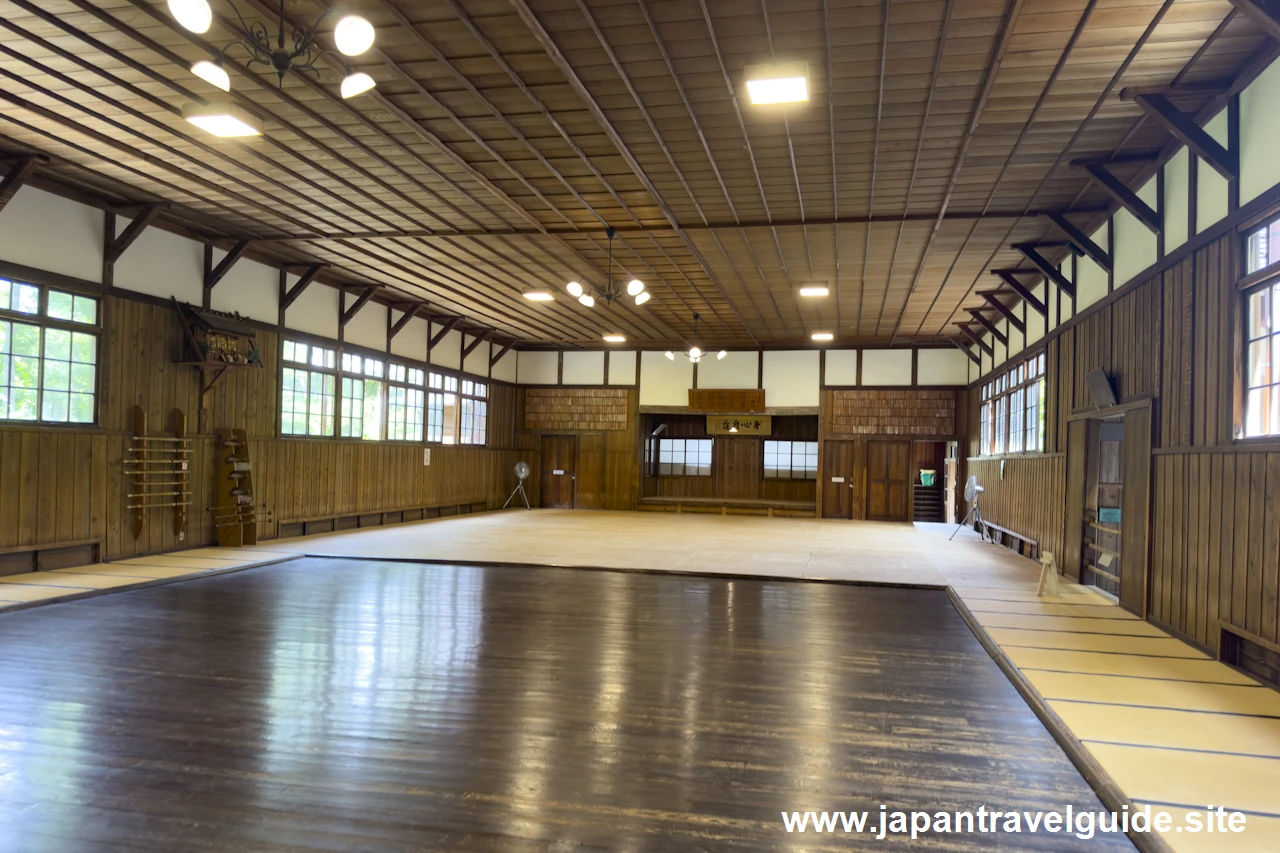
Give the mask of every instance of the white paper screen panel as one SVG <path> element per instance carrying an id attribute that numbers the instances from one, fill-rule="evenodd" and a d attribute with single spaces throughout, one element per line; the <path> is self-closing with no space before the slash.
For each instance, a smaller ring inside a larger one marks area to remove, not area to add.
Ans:
<path id="1" fill-rule="evenodd" d="M 697 366 L 697 379 L 699 388 L 714 389 L 754 389 L 758 387 L 759 377 L 759 353 L 754 351 L 732 351 L 727 353 L 724 359 L 718 359 L 715 354 L 708 355 Z"/>
<path id="2" fill-rule="evenodd" d="M 857 384 L 858 350 L 830 350 L 825 353 L 825 385 L 830 386 L 852 386 Z"/>
<path id="3" fill-rule="evenodd" d="M 101 283 L 105 220 L 101 211 L 25 185 L 0 212 L 0 259 L 13 263 Z"/>
<path id="4" fill-rule="evenodd" d="M 562 381 L 564 385 L 604 385 L 604 351 L 565 351 L 563 355 L 563 376 Z"/>
<path id="5" fill-rule="evenodd" d="M 912 354 L 910 350 L 885 350 L 867 349 L 862 351 L 862 385 L 867 386 L 907 386 L 912 384 L 911 377 Z"/>
<path id="6" fill-rule="evenodd" d="M 528 351 L 519 353 L 517 368 L 517 379 L 519 384 L 552 385 L 557 384 L 559 371 L 559 353 L 554 351 Z"/>
<path id="7" fill-rule="evenodd" d="M 816 350 L 804 351 L 765 351 L 763 365 L 763 382 L 767 407 L 810 407 L 819 405 L 820 352 Z"/>
<path id="8" fill-rule="evenodd" d="M 634 385 L 636 376 L 637 353 L 633 351 L 612 351 L 609 358 L 608 385 Z"/>
<path id="9" fill-rule="evenodd" d="M 693 364 L 680 354 L 673 360 L 668 360 L 662 352 L 642 352 L 641 357 L 641 373 L 639 393 L 640 405 L 688 406 L 688 390 L 692 387 L 693 373 Z"/>

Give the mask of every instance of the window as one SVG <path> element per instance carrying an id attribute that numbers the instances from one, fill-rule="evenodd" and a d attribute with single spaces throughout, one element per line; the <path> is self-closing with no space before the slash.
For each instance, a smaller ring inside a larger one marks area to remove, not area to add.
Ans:
<path id="1" fill-rule="evenodd" d="M 422 441 L 424 432 L 425 390 L 425 374 L 423 370 L 393 363 L 388 366 L 388 416 L 387 439 L 395 441 Z"/>
<path id="2" fill-rule="evenodd" d="M 982 455 L 997 455 L 1005 453 L 1044 452 L 1045 385 L 1045 357 L 1042 353 L 1021 363 L 983 385 L 981 390 L 980 435 L 980 451 Z"/>
<path id="3" fill-rule="evenodd" d="M 1280 277 L 1266 282 L 1246 292 L 1247 308 L 1247 325 L 1245 425 L 1245 437 L 1280 435 Z M 1247 273 L 1254 273 L 1280 260 L 1280 218 L 1250 234 L 1247 241 Z"/>
<path id="4" fill-rule="evenodd" d="M 342 359 L 341 436 L 349 438 L 361 438 L 365 440 L 382 440 L 383 419 L 386 409 L 386 386 L 381 380 L 384 374 L 385 363 L 381 360 L 344 353 Z"/>
<path id="5" fill-rule="evenodd" d="M 711 471 L 713 439 L 668 439 L 658 439 L 658 476 L 710 476 Z"/>
<path id="6" fill-rule="evenodd" d="M 764 440 L 763 444 L 764 460 L 764 479 L 817 479 L 818 442 Z"/>
<path id="7" fill-rule="evenodd" d="M 447 444 L 454 444 L 457 440 L 458 416 L 458 378 L 439 374 L 433 372 L 429 374 L 429 386 L 432 390 L 428 394 L 427 423 L 427 440 Z"/>
<path id="8" fill-rule="evenodd" d="M 487 413 L 487 388 L 486 384 L 469 380 L 462 380 L 461 385 L 459 443 L 463 444 L 482 445 L 486 443 Z"/>
<path id="9" fill-rule="evenodd" d="M 336 390 L 336 350 L 286 340 L 283 347 L 282 394 L 281 410 L 282 414 L 281 432 L 286 435 L 332 436 L 334 432 L 334 421 Z"/>
<path id="10" fill-rule="evenodd" d="M 0 419 L 22 421 L 88 424 L 95 421 L 96 366 L 98 355 L 98 299 L 36 285 L 0 279 Z"/>

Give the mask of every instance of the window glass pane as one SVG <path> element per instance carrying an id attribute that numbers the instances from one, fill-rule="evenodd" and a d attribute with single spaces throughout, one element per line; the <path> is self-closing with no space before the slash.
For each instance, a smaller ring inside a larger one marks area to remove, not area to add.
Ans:
<path id="1" fill-rule="evenodd" d="M 1253 340 L 1270 333 L 1272 317 L 1271 302 L 1272 288 L 1265 288 L 1251 294 L 1249 298 L 1249 338 Z"/>
<path id="2" fill-rule="evenodd" d="M 1252 342 L 1249 346 L 1249 387 L 1255 387 L 1272 383 L 1271 361 L 1270 360 L 1272 347 L 1270 338 L 1263 338 Z"/>
<path id="3" fill-rule="evenodd" d="M 1257 436 L 1269 434 L 1267 428 L 1267 418 L 1270 405 L 1270 396 L 1271 387 L 1255 388 L 1248 391 L 1246 410 L 1246 436 Z"/>
<path id="4" fill-rule="evenodd" d="M 363 430 L 360 436 L 366 440 L 382 440 L 382 428 L 386 401 L 384 383 L 373 380 L 363 380 Z M 378 366 L 381 373 L 381 365 L 375 362 Z"/>
<path id="5" fill-rule="evenodd" d="M 9 310 L 11 301 L 12 284 L 9 280 L 0 279 L 0 310 Z"/>
<path id="6" fill-rule="evenodd" d="M 76 295 L 74 298 L 73 321 L 79 323 L 92 324 L 96 323 L 97 300 L 84 296 Z"/>
<path id="7" fill-rule="evenodd" d="M 443 444 L 455 444 L 457 440 L 457 430 L 458 416 L 457 395 L 447 392 L 443 397 L 443 407 L 442 440 Z M 456 378 L 453 383 L 456 385 Z"/>
<path id="8" fill-rule="evenodd" d="M 70 321 L 73 317 L 73 298 L 71 294 L 50 290 L 48 298 L 47 315 L 54 319 Z"/>
<path id="9" fill-rule="evenodd" d="M 39 290 L 36 286 L 19 283 L 12 283 L 11 309 L 17 312 L 31 314 L 36 314 L 39 310 Z"/>

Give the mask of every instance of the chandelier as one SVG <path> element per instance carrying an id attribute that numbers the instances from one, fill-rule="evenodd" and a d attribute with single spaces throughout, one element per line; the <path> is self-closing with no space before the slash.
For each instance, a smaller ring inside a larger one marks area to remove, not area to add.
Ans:
<path id="1" fill-rule="evenodd" d="M 606 232 L 609 240 L 608 247 L 608 268 L 605 284 L 601 287 L 593 285 L 585 286 L 577 281 L 567 283 L 566 290 L 586 307 L 593 307 L 597 297 L 610 305 L 625 294 L 633 297 L 636 305 L 642 305 L 651 299 L 651 294 L 645 290 L 645 284 L 638 279 L 633 279 L 624 286 L 620 281 L 615 282 L 612 277 L 613 268 L 612 261 L 612 246 L 616 231 L 611 225 Z"/>
<path id="2" fill-rule="evenodd" d="M 230 92 L 230 79 L 224 67 L 225 56 L 232 47 L 241 46 L 248 54 L 247 66 L 258 64 L 270 67 L 277 76 L 281 87 L 289 71 L 321 77 L 316 62 L 333 51 L 318 48 L 314 40 L 320 23 L 335 10 L 325 10 L 308 30 L 295 26 L 290 33 L 291 46 L 286 47 L 285 0 L 280 0 L 278 28 L 274 40 L 266 23 L 257 20 L 249 24 L 232 1 L 227 0 L 247 35 L 232 40 L 220 51 L 216 60 L 196 62 L 190 69 L 195 75 L 223 91 Z M 351 15 L 340 18 L 334 29 L 334 39 L 338 52 L 349 57 L 359 56 L 371 48 L 375 38 L 374 27 L 363 17 Z M 168 0 L 169 11 L 178 23 L 191 32 L 202 34 L 208 32 L 212 23 L 212 9 L 208 0 Z M 344 59 L 345 74 L 340 86 L 341 97 L 347 99 L 373 89 L 376 81 L 365 72 L 354 72 Z"/>
<path id="3" fill-rule="evenodd" d="M 697 364 L 709 354 L 696 344 L 691 344 L 688 349 L 683 350 L 683 354 L 691 363 Z M 693 313 L 694 325 L 693 339 L 697 340 L 697 326 L 700 319 L 700 314 Z M 672 351 L 666 351 L 664 354 L 667 359 L 674 361 L 676 354 Z M 717 360 L 724 359 L 728 353 L 724 350 L 720 350 L 716 355 Z"/>

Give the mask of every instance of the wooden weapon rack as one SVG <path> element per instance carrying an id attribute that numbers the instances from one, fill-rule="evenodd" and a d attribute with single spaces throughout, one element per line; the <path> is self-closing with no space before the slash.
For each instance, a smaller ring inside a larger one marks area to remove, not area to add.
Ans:
<path id="1" fill-rule="evenodd" d="M 217 484 L 217 505 L 211 507 L 218 543 L 222 547 L 234 547 L 257 544 L 256 511 L 248 443 L 245 430 L 220 428 L 216 431 L 216 449 L 218 469 Z"/>
<path id="2" fill-rule="evenodd" d="M 178 363 L 197 367 L 205 377 L 201 385 L 202 400 L 220 382 L 229 371 L 239 369 L 259 369 L 263 368 L 256 333 L 240 315 L 199 308 L 174 300 L 174 305 L 179 317 L 186 343 L 184 359 Z"/>
<path id="3" fill-rule="evenodd" d="M 133 488 L 127 495 L 126 509 L 134 510 L 133 534 L 135 539 L 141 538 L 148 510 L 174 507 L 174 535 L 182 536 L 186 522 L 186 507 L 190 505 L 190 483 L 191 441 L 186 432 L 186 415 L 180 408 L 172 411 L 172 435 L 147 435 L 147 413 L 139 406 L 135 406 L 133 414 L 134 432 L 124 462 L 124 473 L 133 477 Z"/>

